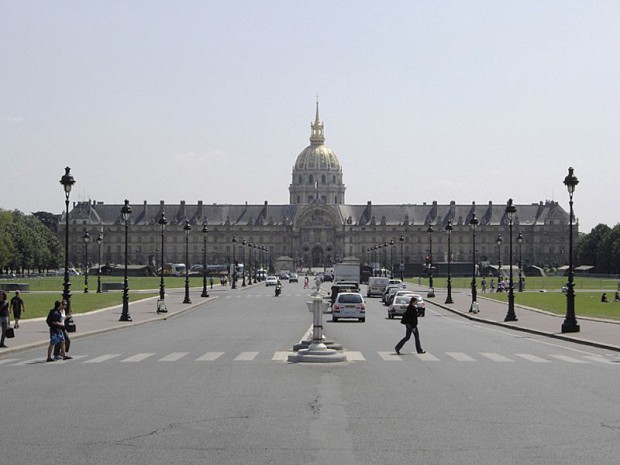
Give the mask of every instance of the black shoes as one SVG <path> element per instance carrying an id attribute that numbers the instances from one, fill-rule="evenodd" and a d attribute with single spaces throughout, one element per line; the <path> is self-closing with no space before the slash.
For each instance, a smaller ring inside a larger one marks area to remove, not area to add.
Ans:
<path id="1" fill-rule="evenodd" d="M 400 351 L 395 347 L 395 350 L 396 354 L 400 355 Z"/>
<path id="2" fill-rule="evenodd" d="M 420 351 L 417 351 L 418 354 L 424 354 L 427 352 L 423 350 Z"/>

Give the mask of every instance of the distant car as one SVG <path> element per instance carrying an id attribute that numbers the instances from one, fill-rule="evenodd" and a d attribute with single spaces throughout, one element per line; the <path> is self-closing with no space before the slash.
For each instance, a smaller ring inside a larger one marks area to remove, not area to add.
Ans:
<path id="1" fill-rule="evenodd" d="M 282 280 L 289 280 L 289 273 L 285 271 L 281 271 L 283 272 L 280 272 L 278 278 Z"/>
<path id="2" fill-rule="evenodd" d="M 267 286 L 274 286 L 277 284 L 278 280 L 277 276 L 271 275 L 266 277 L 265 284 Z"/>
<path id="3" fill-rule="evenodd" d="M 412 294 L 414 294 L 412 291 L 408 290 L 399 290 L 393 294 L 387 296 L 387 300 L 386 305 L 391 305 L 394 300 L 397 296 L 404 296 L 408 295 L 411 297 Z"/>
<path id="4" fill-rule="evenodd" d="M 399 292 L 394 298 L 392 303 L 388 306 L 388 318 L 392 319 L 396 316 L 402 316 L 405 312 L 413 296 L 417 299 L 417 312 L 418 316 L 423 317 L 425 316 L 425 303 L 421 295 L 412 293 L 401 293 Z"/>
<path id="5" fill-rule="evenodd" d="M 404 283 L 401 283 L 397 284 L 392 284 L 388 285 L 383 295 L 382 299 L 385 305 L 389 305 L 389 299 L 398 291 L 406 289 L 406 285 Z"/>
<path id="6" fill-rule="evenodd" d="M 365 312 L 366 308 L 365 302 L 361 294 L 357 292 L 340 292 L 336 297 L 336 299 L 332 307 L 332 319 L 335 323 L 341 318 L 350 318 L 357 319 L 361 322 L 365 322 L 366 316 Z"/>
<path id="7" fill-rule="evenodd" d="M 298 281 L 298 274 L 296 273 L 290 273 L 288 279 L 290 283 L 294 282 L 297 283 Z"/>
<path id="8" fill-rule="evenodd" d="M 334 275 L 331 273 L 324 273 L 322 279 L 325 282 L 333 282 L 334 278 Z"/>

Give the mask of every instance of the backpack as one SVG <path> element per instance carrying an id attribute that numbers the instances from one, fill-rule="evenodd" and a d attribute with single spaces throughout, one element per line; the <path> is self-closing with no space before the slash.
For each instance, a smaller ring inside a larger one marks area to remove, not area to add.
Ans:
<path id="1" fill-rule="evenodd" d="M 53 320 L 53 315 L 56 310 L 55 309 L 51 309 L 46 319 L 46 324 L 47 322 L 48 327 L 52 328 L 54 327 L 53 323 L 54 319 Z"/>

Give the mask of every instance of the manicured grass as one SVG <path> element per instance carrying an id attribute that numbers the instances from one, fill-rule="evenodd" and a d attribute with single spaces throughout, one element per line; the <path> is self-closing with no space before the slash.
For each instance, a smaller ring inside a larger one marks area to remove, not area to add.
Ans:
<path id="1" fill-rule="evenodd" d="M 3 282 L 26 283 L 30 285 L 30 291 L 34 292 L 39 291 L 57 291 L 62 292 L 64 281 L 64 276 L 57 276 L 53 277 L 29 278 L 18 278 L 0 281 Z M 133 290 L 138 290 L 159 289 L 160 281 L 159 277 L 130 277 L 128 279 L 129 288 Z M 84 291 L 84 276 L 70 276 L 72 294 Z M 183 288 L 185 284 L 185 277 L 165 277 L 165 284 L 166 288 Z M 121 276 L 102 276 L 100 281 L 123 283 L 123 277 Z M 97 288 L 97 276 L 89 275 L 89 291 L 94 292 Z M 190 287 L 202 286 L 202 277 L 190 277 Z"/>
<path id="2" fill-rule="evenodd" d="M 607 292 L 609 296 L 613 297 L 613 293 L 618 289 L 619 280 L 598 278 L 583 278 L 579 277 L 574 280 L 576 290 L 598 290 Z M 567 282 L 567 277 L 556 276 L 550 277 L 527 277 L 525 280 L 525 290 L 536 290 L 559 291 Z M 471 284 L 471 277 L 454 277 L 451 279 L 453 288 L 470 288 Z M 434 277 L 433 282 L 434 286 L 438 288 L 443 288 L 447 287 L 447 277 L 442 277 L 438 278 Z M 513 276 L 514 289 L 518 290 L 518 276 Z M 477 276 L 476 280 L 478 292 L 481 290 L 481 278 Z M 419 283 L 419 278 L 410 278 L 405 280 L 415 284 Z M 428 286 L 428 278 L 426 277 L 422 279 L 422 286 Z M 490 289 L 491 278 L 486 277 L 487 289 Z M 495 285 L 497 286 L 497 279 L 494 278 Z"/>

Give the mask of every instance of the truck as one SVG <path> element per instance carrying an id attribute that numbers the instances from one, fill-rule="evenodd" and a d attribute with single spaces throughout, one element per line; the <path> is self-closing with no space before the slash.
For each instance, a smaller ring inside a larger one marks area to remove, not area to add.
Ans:
<path id="1" fill-rule="evenodd" d="M 334 283 L 345 282 L 354 282 L 360 285 L 360 265 L 355 263 L 338 263 L 334 265 Z"/>

